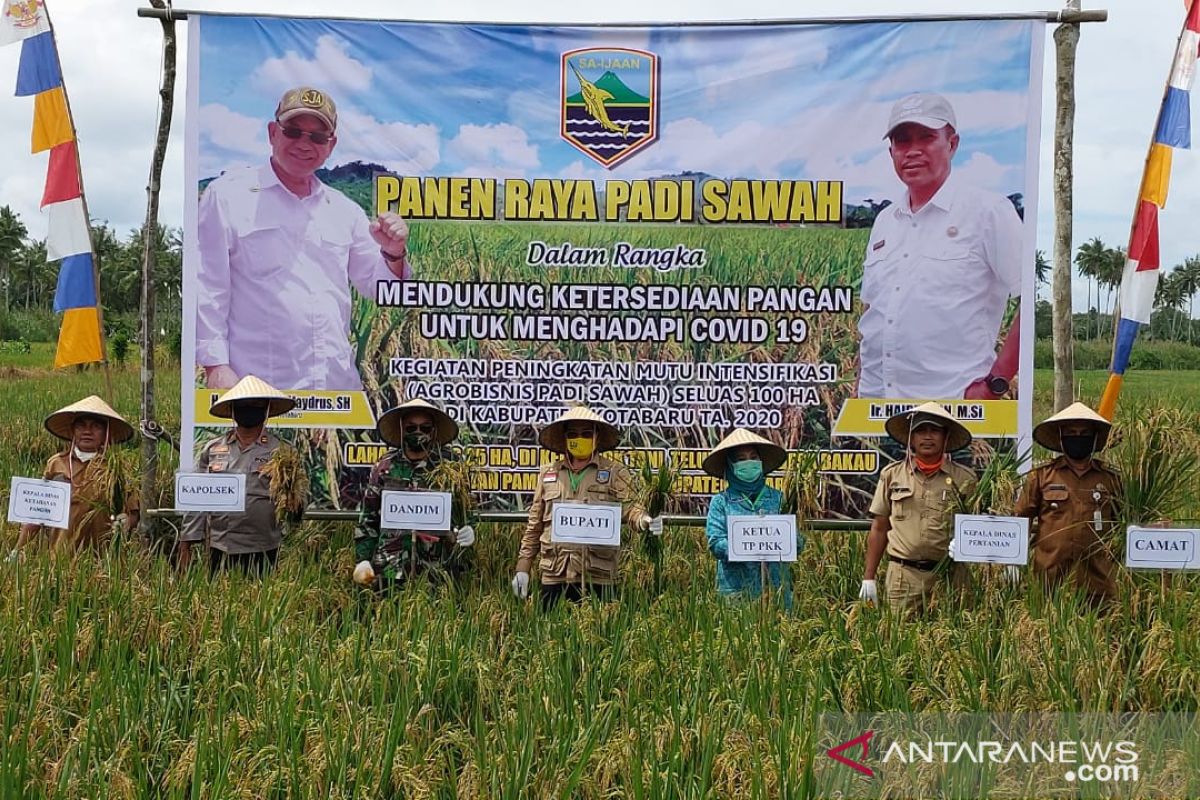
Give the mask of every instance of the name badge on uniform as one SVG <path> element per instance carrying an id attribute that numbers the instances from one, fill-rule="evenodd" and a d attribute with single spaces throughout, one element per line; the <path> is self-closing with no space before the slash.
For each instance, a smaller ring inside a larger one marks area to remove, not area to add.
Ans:
<path id="1" fill-rule="evenodd" d="M 553 483 L 557 481 L 557 473 L 546 473 L 543 477 L 543 483 Z"/>
<path id="2" fill-rule="evenodd" d="M 886 240 L 882 239 L 872 245 L 872 251 L 877 251 L 883 248 L 886 244 Z"/>
<path id="3" fill-rule="evenodd" d="M 610 479 L 610 470 L 600 470 L 597 472 L 596 483 L 599 484 L 607 484 Z"/>
<path id="4" fill-rule="evenodd" d="M 228 454 L 230 449 L 228 445 L 224 444 L 216 444 L 211 449 L 212 454 Z"/>
<path id="5" fill-rule="evenodd" d="M 1092 498 L 1096 505 L 1094 510 L 1093 519 L 1094 528 L 1097 533 L 1101 532 L 1103 526 L 1102 517 L 1100 509 L 1100 502 L 1102 498 L 1101 486 L 1097 486 L 1097 489 L 1092 494 Z"/>

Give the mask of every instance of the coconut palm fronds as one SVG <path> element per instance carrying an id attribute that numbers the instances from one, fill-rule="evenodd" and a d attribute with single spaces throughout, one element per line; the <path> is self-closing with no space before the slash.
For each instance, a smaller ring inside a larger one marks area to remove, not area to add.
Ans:
<path id="1" fill-rule="evenodd" d="M 276 519 L 280 521 L 298 522 L 301 518 L 308 501 L 310 486 L 308 473 L 299 451 L 287 444 L 281 443 L 261 470 L 262 475 L 269 480 L 269 494 L 275 506 Z"/>

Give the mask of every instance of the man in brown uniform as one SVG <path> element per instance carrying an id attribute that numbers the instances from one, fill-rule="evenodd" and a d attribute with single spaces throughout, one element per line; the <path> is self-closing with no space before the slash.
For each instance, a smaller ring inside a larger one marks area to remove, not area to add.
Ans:
<path id="1" fill-rule="evenodd" d="M 190 564 L 192 544 L 208 542 L 210 575 L 234 565 L 246 573 L 260 574 L 275 566 L 283 531 L 263 468 L 280 448 L 291 447 L 264 429 L 267 418 L 287 413 L 295 406 L 294 400 L 252 375 L 247 375 L 221 396 L 209 411 L 213 416 L 234 419 L 234 429 L 207 442 L 202 449 L 195 468 L 197 472 L 246 474 L 245 509 L 243 513 L 204 512 L 187 515 L 180 537 L 179 563 L 184 569 Z"/>
<path id="2" fill-rule="evenodd" d="M 48 528 L 48 544 L 53 551 L 74 553 L 87 548 L 98 551 L 110 541 L 116 511 L 122 511 L 126 514 L 125 530 L 135 530 L 138 523 L 137 499 L 131 487 L 123 485 L 119 475 L 105 475 L 105 458 L 111 445 L 122 443 L 133 436 L 133 428 L 103 400 L 93 395 L 53 413 L 43 423 L 51 434 L 68 443 L 67 447 L 47 461 L 43 478 L 71 484 L 70 506 L 67 529 Z M 8 557 L 15 559 L 23 547 L 41 530 L 42 525 L 26 524 L 21 527 L 16 548 Z"/>
<path id="3" fill-rule="evenodd" d="M 1109 546 L 1116 525 L 1118 500 L 1122 495 L 1121 475 L 1092 455 L 1106 446 L 1112 424 L 1082 403 L 1075 403 L 1036 426 L 1034 439 L 1045 448 L 1062 454 L 1050 462 L 1031 471 L 1022 490 L 1014 514 L 1031 520 L 1032 569 L 1049 589 L 1067 580 L 1084 594 L 1093 606 L 1103 605 L 1115 597 L 1115 562 Z"/>
<path id="4" fill-rule="evenodd" d="M 591 592 L 611 597 L 619 581 L 619 548 L 555 543 L 551 538 L 552 509 L 556 501 L 577 501 L 587 503 L 621 502 L 624 523 L 660 535 L 662 531 L 662 518 L 652 519 L 635 500 L 631 474 L 626 465 L 598 454 L 616 448 L 620 438 L 619 430 L 588 408 L 580 406 L 571 409 L 544 429 L 539 437 L 542 447 L 563 455 L 541 471 L 522 538 L 512 587 L 515 595 L 522 599 L 527 598 L 531 566 L 538 560 L 542 609 L 548 609 L 564 596 L 575 603 Z"/>
<path id="5" fill-rule="evenodd" d="M 877 602 L 876 573 L 885 550 L 889 557 L 886 582 L 886 600 L 900 612 L 911 613 L 923 609 L 937 583 L 938 568 L 946 562 L 953 531 L 953 515 L 959 497 L 971 494 L 977 481 L 972 470 L 953 462 L 948 454 L 969 445 L 972 437 L 968 430 L 936 403 L 932 402 L 891 417 L 886 424 L 887 434 L 906 448 L 906 459 L 889 464 L 882 472 L 869 510 L 874 516 L 868 538 L 864 577 L 859 599 Z M 966 584 L 966 565 L 954 563 L 949 566 L 951 583 L 959 589 Z"/>

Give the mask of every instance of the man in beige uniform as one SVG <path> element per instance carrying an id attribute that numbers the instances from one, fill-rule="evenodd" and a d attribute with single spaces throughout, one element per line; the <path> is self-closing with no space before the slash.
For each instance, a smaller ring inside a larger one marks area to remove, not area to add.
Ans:
<path id="1" fill-rule="evenodd" d="M 100 550 L 110 542 L 116 514 L 123 512 L 126 516 L 125 530 L 135 530 L 138 523 L 138 508 L 135 487 L 123 485 L 118 473 L 111 482 L 105 474 L 105 459 L 111 447 L 133 437 L 133 428 L 102 399 L 93 395 L 53 413 L 43 422 L 47 431 L 67 443 L 66 448 L 49 459 L 42 478 L 71 484 L 68 529 L 47 528 L 47 545 L 56 553 L 76 553 L 85 549 Z M 10 560 L 16 559 L 21 551 L 43 528 L 35 523 L 21 526 L 16 547 L 9 555 Z"/>
<path id="2" fill-rule="evenodd" d="M 542 608 L 549 609 L 564 596 L 576 603 L 590 592 L 611 597 L 619 581 L 619 548 L 552 543 L 551 526 L 553 505 L 558 500 L 590 503 L 621 503 L 625 524 L 660 535 L 662 531 L 662 518 L 652 519 L 636 501 L 630 472 L 625 465 L 599 454 L 616 447 L 620 439 L 619 430 L 588 408 L 580 406 L 571 409 L 544 429 L 539 437 L 542 447 L 563 455 L 541 471 L 521 543 L 513 584 L 514 595 L 522 599 L 527 598 L 531 566 L 537 558 L 540 575 L 540 596 Z"/>
<path id="3" fill-rule="evenodd" d="M 887 570 L 886 593 L 888 604 L 905 613 L 911 613 L 924 608 L 937 582 L 938 569 L 947 559 L 957 498 L 972 494 L 976 483 L 972 470 L 951 461 L 949 453 L 967 446 L 972 438 L 968 430 L 936 403 L 926 403 L 910 411 L 895 415 L 886 422 L 887 434 L 906 448 L 906 459 L 889 464 L 882 472 L 869 510 L 874 516 L 868 538 L 864 578 L 859 599 L 877 602 L 876 572 L 885 550 L 890 562 Z M 950 578 L 955 587 L 963 587 L 967 578 L 965 564 L 950 564 Z"/>
<path id="4" fill-rule="evenodd" d="M 207 442 L 202 449 L 196 467 L 197 472 L 246 474 L 245 509 L 243 513 L 206 512 L 187 515 L 180 537 L 180 566 L 190 565 L 192 544 L 208 541 L 210 575 L 232 566 L 239 567 L 243 572 L 261 574 L 275 565 L 282 536 L 282 525 L 276 514 L 275 503 L 269 492 L 269 481 L 261 472 L 278 448 L 291 447 L 264 429 L 268 417 L 287 413 L 296 403 L 290 398 L 252 375 L 245 377 L 220 397 L 210 410 L 212 416 L 235 419 L 234 429 Z"/>

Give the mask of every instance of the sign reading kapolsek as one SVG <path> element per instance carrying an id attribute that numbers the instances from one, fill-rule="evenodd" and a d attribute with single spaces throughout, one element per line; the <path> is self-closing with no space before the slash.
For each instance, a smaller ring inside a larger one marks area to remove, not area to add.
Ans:
<path id="1" fill-rule="evenodd" d="M 971 515 L 955 514 L 955 561 L 966 562 L 1024 565 L 1028 563 L 1029 523 L 1027 518 L 984 515 Z"/>
<path id="2" fill-rule="evenodd" d="M 451 496 L 447 492 L 384 491 L 381 500 L 381 528 L 392 530 L 451 531 Z"/>
<path id="3" fill-rule="evenodd" d="M 797 552 L 796 517 L 791 515 L 745 515 L 728 517 L 728 553 L 730 561 L 770 561 L 791 562 L 796 560 Z"/>
<path id="4" fill-rule="evenodd" d="M 11 480 L 8 522 L 36 524 L 65 529 L 69 527 L 69 517 L 71 494 L 71 487 L 69 483 L 13 476 Z"/>
<path id="5" fill-rule="evenodd" d="M 245 483 L 246 475 L 242 473 L 177 473 L 175 483 L 175 508 L 180 511 L 242 513 L 245 509 Z"/>
<path id="6" fill-rule="evenodd" d="M 567 501 L 558 501 L 553 505 L 552 514 L 551 541 L 557 543 L 603 546 L 619 546 L 621 541 L 621 505 L 617 503 L 583 503 Z"/>
<path id="7" fill-rule="evenodd" d="M 1128 529 L 1126 540 L 1126 566 L 1131 569 L 1171 569 L 1175 570 L 1200 569 L 1200 555 L 1197 551 L 1197 546 L 1200 542 L 1200 530 L 1190 529 L 1148 528 L 1132 526 Z"/>

